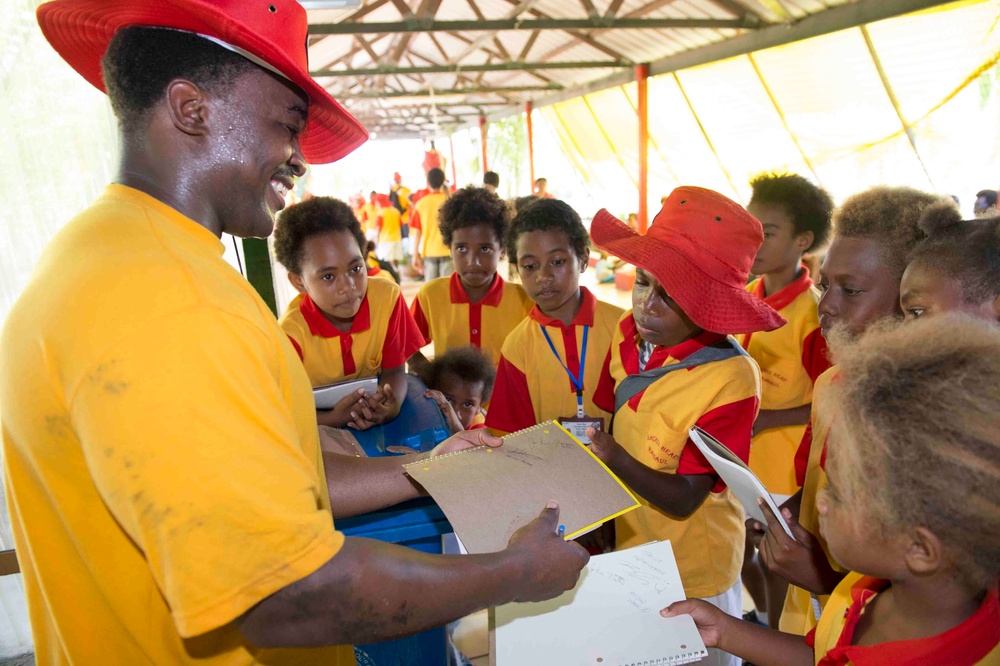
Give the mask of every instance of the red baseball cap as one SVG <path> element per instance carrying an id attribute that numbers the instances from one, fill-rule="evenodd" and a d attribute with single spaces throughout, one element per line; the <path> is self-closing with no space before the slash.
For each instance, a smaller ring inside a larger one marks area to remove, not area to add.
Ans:
<path id="1" fill-rule="evenodd" d="M 747 278 L 755 256 L 763 241 L 763 233 L 761 223 L 737 203 L 714 191 L 696 187 L 680 187 L 670 193 L 645 236 L 641 235 L 602 208 L 592 220 L 591 234 L 595 244 L 607 252 L 651 273 L 697 326 L 708 331 L 731 334 L 774 330 L 787 323 L 776 311 L 760 299 L 746 291 Z"/>
<path id="2" fill-rule="evenodd" d="M 38 6 L 36 16 L 44 36 L 67 63 L 98 89 L 105 91 L 100 62 L 113 35 L 121 28 L 132 26 L 169 28 L 198 34 L 249 59 L 256 64 L 288 80 L 305 92 L 309 99 L 308 119 L 299 143 L 306 161 L 316 164 L 332 162 L 345 156 L 367 140 L 369 134 L 360 123 L 330 96 L 308 73 L 307 24 L 306 12 L 296 0 L 55 0 Z"/>

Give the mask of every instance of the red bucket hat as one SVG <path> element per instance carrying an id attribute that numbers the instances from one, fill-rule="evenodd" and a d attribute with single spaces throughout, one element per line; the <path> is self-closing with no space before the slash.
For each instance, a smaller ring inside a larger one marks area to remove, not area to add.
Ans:
<path id="1" fill-rule="evenodd" d="M 698 327 L 709 331 L 732 334 L 774 330 L 787 323 L 775 310 L 745 289 L 750 268 L 763 239 L 762 225 L 741 206 L 717 192 L 697 187 L 679 187 L 670 194 L 644 237 L 603 209 L 592 220 L 591 236 L 598 247 L 651 273 Z"/>
<path id="2" fill-rule="evenodd" d="M 315 164 L 331 162 L 344 157 L 367 140 L 368 134 L 362 125 L 308 75 L 307 32 L 308 28 L 305 10 L 296 0 L 57 0 L 37 7 L 37 20 L 46 39 L 68 64 L 98 89 L 105 91 L 102 75 L 101 60 L 112 37 L 120 28 L 134 26 L 170 28 L 198 34 L 224 46 L 292 82 L 305 92 L 310 102 L 307 122 L 299 145 L 307 161 Z"/>

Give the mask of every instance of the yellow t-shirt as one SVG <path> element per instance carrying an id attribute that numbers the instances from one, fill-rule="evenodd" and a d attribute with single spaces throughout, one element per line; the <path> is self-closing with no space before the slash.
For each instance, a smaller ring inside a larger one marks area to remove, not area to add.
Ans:
<path id="1" fill-rule="evenodd" d="M 546 316 L 535 306 L 507 337 L 503 345 L 495 384 L 486 421 L 487 427 L 499 433 L 514 432 L 547 420 L 563 417 L 575 417 L 577 412 L 576 390 L 561 362 L 577 377 L 579 372 L 584 328 L 589 327 L 584 370 L 583 403 L 587 417 L 605 418 L 605 426 L 609 423 L 610 413 L 598 407 L 592 400 L 603 370 L 608 362 L 610 346 L 622 309 L 598 300 L 588 289 L 581 288 L 583 299 L 580 310 L 569 326 Z M 542 333 L 543 326 L 558 353 L 558 359 Z"/>
<path id="2" fill-rule="evenodd" d="M 506 337 L 524 318 L 534 305 L 521 285 L 506 282 L 497 274 L 488 292 L 478 303 L 471 304 L 457 272 L 448 277 L 435 279 L 423 285 L 410 307 L 414 318 L 425 340 L 434 342 L 434 356 L 439 357 L 450 349 L 472 345 L 489 354 L 495 366 L 499 363 L 501 350 Z"/>
<path id="3" fill-rule="evenodd" d="M 443 241 L 440 230 L 438 213 L 440 208 L 449 196 L 443 192 L 432 192 L 419 199 L 413 207 L 410 224 L 421 229 L 419 253 L 422 257 L 431 258 L 450 257 L 450 249 Z"/>
<path id="4" fill-rule="evenodd" d="M 348 332 L 341 331 L 328 321 L 309 296 L 301 294 L 291 301 L 279 322 L 301 358 L 312 386 L 316 387 L 348 380 L 378 376 L 384 368 L 395 368 L 404 364 L 409 357 L 423 346 L 424 342 L 410 312 L 406 307 L 398 285 L 393 280 L 369 279 L 366 294 Z"/>
<path id="5" fill-rule="evenodd" d="M 762 385 L 761 410 L 784 410 L 811 404 L 814 380 L 830 366 L 825 340 L 819 328 L 817 305 L 820 297 L 819 291 L 814 287 L 807 268 L 802 266 L 800 278 L 775 294 L 764 296 L 764 279 L 755 280 L 746 288 L 780 313 L 788 321 L 785 325 L 773 331 L 737 336 L 738 340 L 760 367 Z M 793 459 L 806 429 L 804 425 L 767 429 L 753 438 L 749 466 L 771 493 L 789 496 L 798 491 Z"/>
<path id="6" fill-rule="evenodd" d="M 989 591 L 978 610 L 961 624 L 938 635 L 920 639 L 893 641 L 867 646 L 854 646 L 856 626 L 867 609 L 867 605 L 889 586 L 889 581 L 863 576 L 852 571 L 838 585 L 831 595 L 817 626 L 805 639 L 814 649 L 814 663 L 818 666 L 848 666 L 852 664 L 883 664 L 895 666 L 923 666 L 936 664 L 954 666 L 1000 666 L 1000 605 L 996 588 Z"/>
<path id="7" fill-rule="evenodd" d="M 70 223 L 50 243 L 5 324 L 0 349 L 0 417 L 3 427 L 3 463 L 8 507 L 26 590 L 38 664 L 125 664 L 354 664 L 351 648 L 262 650 L 247 644 L 233 622 L 262 599 L 316 571 L 339 551 L 345 537 L 334 529 L 309 382 L 290 344 L 251 285 L 222 259 L 223 245 L 211 232 L 161 202 L 131 188 L 111 184 L 102 197 Z"/>
<path id="8" fill-rule="evenodd" d="M 401 185 L 394 185 L 390 188 L 390 192 L 396 192 L 402 209 L 402 224 L 408 224 L 411 208 L 411 204 L 409 199 L 411 192 L 409 188 Z"/>
<path id="9" fill-rule="evenodd" d="M 368 232 L 374 229 L 376 224 L 379 213 L 379 209 L 377 205 L 369 201 L 364 204 L 363 205 L 360 210 L 361 212 L 358 218 L 364 232 Z"/>
<path id="10" fill-rule="evenodd" d="M 401 231 L 401 214 L 395 207 L 389 206 L 381 209 L 379 213 L 378 224 L 380 229 L 379 234 L 379 243 L 385 243 L 395 242 L 402 240 Z"/>
<path id="11" fill-rule="evenodd" d="M 747 356 L 740 356 L 666 373 L 620 408 L 613 423 L 614 438 L 633 457 L 654 470 L 680 474 L 710 474 L 717 477 L 713 469 L 687 435 L 691 427 L 697 425 L 714 436 L 745 461 L 749 454 L 752 426 L 758 410 L 761 378 L 755 362 Z M 745 534 L 743 509 L 730 490 L 718 481 L 702 505 L 688 519 L 676 519 L 642 499 L 642 507 L 615 520 L 617 549 L 624 549 L 657 540 L 671 540 L 687 597 L 711 597 L 729 590 L 738 580 L 743 559 Z M 640 341 L 632 314 L 629 310 L 621 320 L 611 345 L 611 358 L 608 370 L 612 382 L 600 382 L 597 404 L 614 409 L 614 388 L 628 376 L 641 372 L 639 364 Z M 706 332 L 673 347 L 655 347 L 644 369 L 649 370 L 681 361 L 709 345 L 725 340 L 725 335 Z"/>
<path id="12" fill-rule="evenodd" d="M 823 466 L 825 461 L 825 445 L 833 420 L 832 415 L 815 408 L 823 392 L 836 389 L 834 382 L 837 372 L 835 366 L 827 370 L 815 382 L 811 415 L 811 443 L 803 486 L 798 523 L 818 539 L 830 563 L 836 571 L 842 571 L 841 567 L 834 562 L 819 529 L 819 517 L 816 501 L 818 493 L 828 482 Z M 808 591 L 789 584 L 779 626 L 781 631 L 804 635 L 817 624 L 816 608 L 822 609 L 829 598 L 828 594 L 815 597 Z"/>

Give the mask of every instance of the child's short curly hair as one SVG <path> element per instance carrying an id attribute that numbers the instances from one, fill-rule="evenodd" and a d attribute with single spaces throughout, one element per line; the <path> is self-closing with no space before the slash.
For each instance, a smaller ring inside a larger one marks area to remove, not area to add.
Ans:
<path id="1" fill-rule="evenodd" d="M 451 348 L 444 354 L 424 366 L 420 373 L 420 377 L 429 389 L 441 390 L 442 379 L 447 373 L 466 382 L 483 382 L 483 391 L 482 402 L 488 401 L 493 389 L 496 375 L 496 371 L 490 358 L 480 351 L 472 347 Z"/>
<path id="2" fill-rule="evenodd" d="M 348 232 L 355 238 L 362 256 L 366 247 L 366 239 L 358 221 L 349 205 L 333 197 L 313 197 L 294 205 L 282 212 L 278 218 L 274 234 L 274 245 L 276 257 L 280 263 L 293 273 L 300 274 L 305 242 L 309 238 L 316 235 L 332 232 Z"/>
<path id="3" fill-rule="evenodd" d="M 945 315 L 902 325 L 872 328 L 838 359 L 839 374 L 830 391 L 820 398 L 819 409 L 834 409 L 839 416 L 830 436 L 830 461 L 842 475 L 846 501 L 871 508 L 876 521 L 891 531 L 924 526 L 957 552 L 959 572 L 968 584 L 995 585 L 1000 572 L 1000 339 L 995 324 L 957 315 Z"/>
<path id="4" fill-rule="evenodd" d="M 1000 217 L 963 221 L 958 210 L 946 201 L 928 207 L 918 223 L 928 237 L 911 253 L 910 262 L 936 269 L 959 282 L 966 302 L 979 304 L 996 298 L 1000 293 Z"/>
<path id="5" fill-rule="evenodd" d="M 485 224 L 493 230 L 497 243 L 502 246 L 509 219 L 509 212 L 505 203 L 494 193 L 483 187 L 468 186 L 451 195 L 439 209 L 439 226 L 444 243 L 451 247 L 454 230 Z"/>
<path id="6" fill-rule="evenodd" d="M 850 197 L 835 211 L 833 218 L 835 235 L 839 237 L 864 238 L 876 241 L 882 249 L 882 257 L 898 283 L 906 267 L 910 253 L 926 236 L 918 224 L 921 214 L 928 206 L 944 200 L 937 196 L 908 187 L 877 186 Z"/>
<path id="7" fill-rule="evenodd" d="M 751 203 L 781 207 L 792 221 L 796 234 L 812 231 L 814 238 L 813 242 L 806 251 L 815 251 L 822 248 L 828 240 L 831 229 L 831 219 L 834 207 L 833 200 L 827 192 L 801 175 L 777 172 L 757 174 L 750 182 L 752 190 Z"/>
<path id="8" fill-rule="evenodd" d="M 519 210 L 508 229 L 506 240 L 507 252 L 510 262 L 516 266 L 518 260 L 516 249 L 517 240 L 522 234 L 533 231 L 561 230 L 567 234 L 575 254 L 583 264 L 587 264 L 589 257 L 590 240 L 588 232 L 575 210 L 563 201 L 555 199 L 540 199 Z"/>

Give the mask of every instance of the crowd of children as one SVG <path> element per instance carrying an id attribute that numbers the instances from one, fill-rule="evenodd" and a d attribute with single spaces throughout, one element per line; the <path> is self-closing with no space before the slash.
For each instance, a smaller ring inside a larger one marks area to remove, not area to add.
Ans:
<path id="1" fill-rule="evenodd" d="M 486 427 L 501 435 L 557 418 L 641 498 L 642 506 L 603 529 L 604 548 L 624 549 L 653 540 L 671 540 L 688 599 L 662 612 L 693 614 L 714 663 L 919 664 L 1000 664 L 1000 607 L 997 600 L 1000 550 L 1000 217 L 963 221 L 952 202 L 907 187 L 873 187 L 835 206 L 829 194 L 799 175 L 776 173 L 755 177 L 747 208 L 711 190 L 683 186 L 668 195 L 646 234 L 600 210 L 588 230 L 571 206 L 541 194 L 508 207 L 490 187 L 470 187 L 448 194 L 440 170 L 430 169 L 429 191 L 406 211 L 416 261 L 428 276 L 408 309 L 395 281 L 377 275 L 368 242 L 395 243 L 403 218 L 390 200 L 372 197 L 380 235 L 368 239 L 355 211 L 336 199 L 318 197 L 289 208 L 280 216 L 275 235 L 277 256 L 299 294 L 280 320 L 315 386 L 361 377 L 380 377 L 377 392 L 356 392 L 316 418 L 320 425 L 366 429 L 394 418 L 406 396 L 405 371 L 419 375 L 432 399 L 453 431 Z M 744 519 L 744 510 L 687 436 L 696 425 L 724 443 L 754 471 L 779 502 L 792 539 L 765 506 L 766 524 Z M 591 246 L 636 268 L 631 310 L 604 303 L 579 282 L 591 261 Z M 741 621 L 743 586 L 755 599 L 755 615 Z M 497 268 L 506 255 L 519 284 L 501 278 Z M 805 263 L 825 250 L 818 274 Z M 433 343 L 432 360 L 420 350 Z"/>

